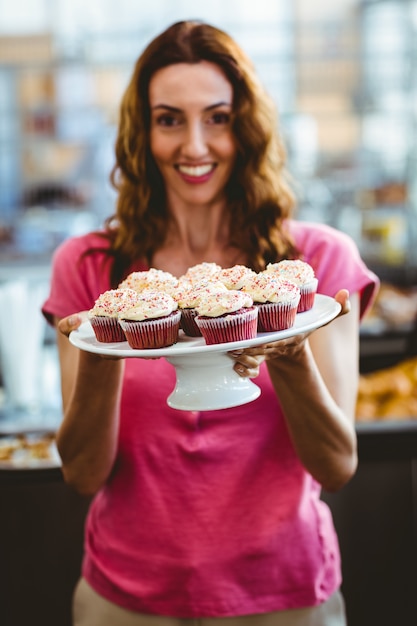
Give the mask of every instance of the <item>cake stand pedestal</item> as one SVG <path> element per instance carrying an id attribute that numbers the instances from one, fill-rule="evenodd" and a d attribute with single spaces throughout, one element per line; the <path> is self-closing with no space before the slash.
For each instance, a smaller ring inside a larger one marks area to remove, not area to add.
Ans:
<path id="1" fill-rule="evenodd" d="M 258 398 L 261 392 L 259 387 L 248 378 L 243 378 L 236 373 L 233 368 L 234 362 L 225 352 L 200 352 L 202 353 L 164 357 L 175 367 L 176 375 L 176 385 L 173 391 L 168 397 L 167 402 L 169 406 L 176 409 L 189 410 L 213 410 L 233 407 L 250 402 Z"/>

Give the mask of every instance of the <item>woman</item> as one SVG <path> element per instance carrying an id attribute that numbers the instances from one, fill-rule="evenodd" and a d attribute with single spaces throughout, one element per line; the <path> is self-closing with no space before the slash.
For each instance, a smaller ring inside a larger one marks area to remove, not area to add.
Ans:
<path id="1" fill-rule="evenodd" d="M 200 22 L 176 23 L 151 42 L 138 60 L 122 101 L 113 182 L 118 194 L 116 215 L 101 232 L 67 240 L 54 255 L 51 293 L 42 310 L 58 329 L 64 416 L 57 438 L 65 480 L 82 494 L 94 494 L 87 522 L 82 578 L 74 597 L 74 623 L 78 626 L 156 624 L 260 624 L 344 624 L 339 551 L 330 513 L 319 497 L 321 488 L 337 490 L 353 476 L 357 463 L 354 414 L 358 372 L 358 324 L 374 296 L 378 280 L 363 264 L 351 239 L 326 226 L 295 222 L 291 217 L 294 199 L 285 177 L 285 153 L 277 131 L 274 107 L 263 90 L 247 57 L 226 33 Z M 230 354 L 241 376 L 256 376 L 262 393 L 259 399 L 243 406 L 211 412 L 180 411 L 169 408 L 165 400 L 175 385 L 175 370 L 163 359 L 109 360 L 74 348 L 66 339 L 101 292 L 117 285 L 128 273 L 154 267 L 181 276 L 189 267 L 207 261 L 227 267 L 242 263 L 259 272 L 270 262 L 300 257 L 312 265 L 319 280 L 319 292 L 337 298 L 346 314 L 313 333 Z"/>

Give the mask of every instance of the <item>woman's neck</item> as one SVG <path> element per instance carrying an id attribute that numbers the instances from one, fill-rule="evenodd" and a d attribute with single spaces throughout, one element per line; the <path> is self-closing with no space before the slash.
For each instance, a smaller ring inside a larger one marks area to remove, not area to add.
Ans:
<path id="1" fill-rule="evenodd" d="M 218 205 L 206 210 L 202 209 L 192 210 L 171 211 L 172 219 L 168 230 L 166 239 L 162 247 L 156 252 L 152 261 L 155 266 L 170 272 L 177 276 L 182 275 L 191 266 L 204 262 L 214 262 L 224 267 L 228 267 L 243 260 L 242 254 L 237 249 L 230 246 L 230 228 L 228 216 L 223 206 Z"/>

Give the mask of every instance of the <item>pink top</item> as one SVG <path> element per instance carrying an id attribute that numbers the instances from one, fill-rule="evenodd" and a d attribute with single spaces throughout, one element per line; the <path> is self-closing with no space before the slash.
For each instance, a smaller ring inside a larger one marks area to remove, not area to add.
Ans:
<path id="1" fill-rule="evenodd" d="M 341 584 L 339 548 L 329 508 L 320 499 L 320 487 L 300 464 L 293 447 L 265 366 L 256 381 L 263 391 L 256 401 L 235 408 L 205 412 L 175 410 L 167 406 L 166 399 L 175 386 L 175 370 L 165 359 L 151 360 L 127 359 L 122 400 L 117 469 L 107 484 L 94 498 L 87 520 L 83 574 L 96 591 L 114 603 L 135 611 L 184 617 L 227 616 L 258 613 L 315 605 L 327 599 Z M 319 292 L 332 296 L 342 287 L 361 294 L 362 314 L 372 302 L 378 280 L 364 265 L 352 240 L 338 231 L 322 225 L 291 222 L 289 226 L 306 261 L 313 266 L 319 281 Z M 51 294 L 43 307 L 44 314 L 62 316 L 90 308 L 99 294 L 110 288 L 101 253 L 95 253 L 79 261 L 82 252 L 93 245 L 103 246 L 103 240 L 92 234 L 67 240 L 54 254 Z"/>

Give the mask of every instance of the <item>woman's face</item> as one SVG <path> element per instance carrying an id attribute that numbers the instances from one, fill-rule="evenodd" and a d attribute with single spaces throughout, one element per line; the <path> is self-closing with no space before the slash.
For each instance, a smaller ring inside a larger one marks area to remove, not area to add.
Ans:
<path id="1" fill-rule="evenodd" d="M 224 198 L 224 188 L 230 177 L 236 159 L 236 146 L 231 126 L 231 119 L 233 100 L 233 88 L 220 68 L 214 63 L 203 61 L 195 64 L 178 63 L 159 70 L 152 77 L 149 87 L 149 97 L 151 114 L 150 145 L 151 151 L 164 180 L 168 201 L 171 205 L 182 206 L 209 205 Z"/>

